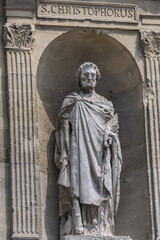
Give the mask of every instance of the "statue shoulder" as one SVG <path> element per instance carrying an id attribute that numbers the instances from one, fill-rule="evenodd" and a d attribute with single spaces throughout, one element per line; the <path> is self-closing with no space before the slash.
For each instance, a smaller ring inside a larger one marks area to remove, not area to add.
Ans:
<path id="1" fill-rule="evenodd" d="M 69 111 L 71 110 L 71 108 L 75 103 L 77 99 L 77 95 L 79 95 L 75 92 L 72 92 L 72 93 L 66 96 L 63 101 L 62 106 L 59 112 L 59 116 L 61 116 L 65 114 Z"/>
<path id="2" fill-rule="evenodd" d="M 78 96 L 78 94 L 75 90 L 75 92 L 71 92 L 71 93 L 65 96 L 64 101 L 70 99 L 70 98 L 74 98 Z"/>
<path id="3" fill-rule="evenodd" d="M 77 96 L 78 95 L 77 92 L 73 92 L 71 93 L 66 96 L 65 97 L 63 101 L 63 104 L 61 105 L 69 103 L 72 101 L 74 101 L 74 100 Z"/>
<path id="4" fill-rule="evenodd" d="M 100 101 L 101 105 L 102 103 L 104 107 L 105 105 L 105 109 L 107 109 L 107 110 L 113 118 L 115 110 L 112 103 L 112 102 L 108 100 L 103 96 L 99 95 L 100 94 L 95 93 L 96 101 L 97 99 L 99 103 Z"/>
<path id="5" fill-rule="evenodd" d="M 101 102 L 105 104 L 105 103 L 108 104 L 111 108 L 115 108 L 113 106 L 113 103 L 105 98 L 105 97 L 96 93 L 95 94 L 97 99 Z"/>

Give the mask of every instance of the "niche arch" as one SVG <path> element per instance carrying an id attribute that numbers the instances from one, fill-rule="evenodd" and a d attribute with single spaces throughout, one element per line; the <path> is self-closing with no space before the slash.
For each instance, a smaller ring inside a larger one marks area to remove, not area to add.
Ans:
<path id="1" fill-rule="evenodd" d="M 86 61 L 90 61 L 95 63 L 99 67 L 102 77 L 96 89 L 97 92 L 113 102 L 115 108 L 115 112 L 119 114 L 120 136 L 124 163 L 121 178 L 121 199 L 118 214 L 116 220 L 116 234 L 121 236 L 129 235 L 134 239 L 140 240 L 147 239 L 146 231 L 149 235 L 150 224 L 148 183 L 146 154 L 145 145 L 145 136 L 143 107 L 141 85 L 142 81 L 140 72 L 135 60 L 129 51 L 121 43 L 109 36 L 103 33 L 99 34 L 93 30 L 75 30 L 63 34 L 51 42 L 44 51 L 39 61 L 37 72 L 38 107 L 40 147 L 40 157 L 42 178 L 44 181 L 44 192 L 42 199 L 42 205 L 46 205 L 44 213 L 44 226 L 48 240 L 50 240 L 56 235 L 58 240 L 58 191 L 56 183 L 58 176 L 58 171 L 54 165 L 54 130 L 56 126 L 56 121 L 60 107 L 65 96 L 78 88 L 75 78 L 75 74 L 80 64 Z"/>

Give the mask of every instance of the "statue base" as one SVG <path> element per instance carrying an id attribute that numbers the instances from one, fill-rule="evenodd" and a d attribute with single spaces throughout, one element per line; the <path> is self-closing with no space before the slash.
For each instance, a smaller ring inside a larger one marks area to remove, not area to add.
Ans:
<path id="1" fill-rule="evenodd" d="M 105 236 L 107 237 L 99 236 L 90 236 L 74 235 L 68 235 L 61 237 L 61 240 L 133 240 L 128 236 Z"/>

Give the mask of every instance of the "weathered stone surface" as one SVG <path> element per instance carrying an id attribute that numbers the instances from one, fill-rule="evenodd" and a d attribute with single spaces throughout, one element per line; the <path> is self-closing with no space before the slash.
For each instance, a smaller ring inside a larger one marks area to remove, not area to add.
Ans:
<path id="1" fill-rule="evenodd" d="M 99 4 L 128 4 L 138 5 L 138 23 L 118 22 L 111 21 L 107 22 L 93 20 L 93 16 L 87 16 L 88 20 L 70 19 L 70 14 L 60 19 L 37 17 L 36 0 L 8 0 L 4 1 L 0 0 L 0 30 L 1 36 L 5 22 L 16 24 L 36 24 L 35 41 L 32 57 L 32 81 L 37 82 L 39 119 L 38 127 L 40 140 L 41 188 L 42 186 L 41 197 L 42 201 L 41 208 L 42 217 L 41 240 L 59 240 L 58 189 L 57 185 L 58 171 L 54 165 L 53 154 L 54 132 L 58 111 L 65 96 L 76 89 L 76 85 L 72 75 L 82 61 L 92 61 L 98 65 L 104 77 L 97 88 L 97 92 L 113 102 L 117 112 L 119 112 L 120 134 L 124 162 L 121 178 L 121 199 L 118 214 L 116 220 L 116 235 L 128 235 L 137 240 L 147 240 L 160 238 L 159 199 L 159 178 L 160 174 L 159 159 L 159 105 L 159 61 L 159 48 L 153 49 L 151 44 L 158 46 L 158 34 L 156 40 L 152 37 L 160 31 L 160 1 L 154 0 L 111 0 L 95 1 Z M 1 164 L 0 181 L 1 200 L 0 205 L 0 240 L 10 239 L 12 222 L 10 212 L 12 212 L 10 182 L 11 174 L 9 160 L 10 149 L 9 138 L 9 126 L 8 87 L 6 75 L 7 69 L 7 62 L 4 53 L 4 45 L 1 37 L 0 44 L 0 160 Z M 147 51 L 144 53 L 140 43 L 139 29 L 146 29 L 142 46 L 145 46 Z M 82 0 L 81 5 L 93 5 L 94 1 L 88 0 Z M 47 5 L 64 2 L 62 1 L 46 0 Z M 71 1 L 79 4 L 79 1 Z M 22 63 L 17 66 L 24 66 Z"/>
<path id="2" fill-rule="evenodd" d="M 32 59 L 30 50 L 33 42 L 33 32 L 32 25 L 28 24 L 6 24 L 4 28 L 4 37 L 8 66 L 7 70 L 8 76 L 8 92 L 9 100 L 10 146 L 11 179 L 12 199 L 12 239 L 39 239 L 39 231 L 40 201 L 39 203 L 40 195 L 39 169 L 38 146 L 37 141 L 38 137 L 37 130 L 37 116 L 35 92 L 35 86 L 32 75 Z"/>
<path id="3" fill-rule="evenodd" d="M 33 34 L 34 30 L 34 25 L 26 24 L 6 24 L 4 27 L 4 39 L 5 47 L 9 49 L 29 50 L 32 47 L 34 40 Z"/>
<path id="4" fill-rule="evenodd" d="M 26 8 L 24 7 L 29 8 L 33 8 L 35 5 L 35 0 L 27 0 L 24 2 L 23 2 L 20 0 L 6 0 L 6 5 L 9 6 L 22 8 L 22 7 Z"/>
<path id="5" fill-rule="evenodd" d="M 138 23 L 138 16 L 137 7 L 136 5 L 122 4 L 110 4 L 90 2 L 86 3 L 86 2 L 77 3 L 76 1 L 71 3 L 67 2 L 56 3 L 52 2 L 50 3 L 46 3 L 46 1 L 37 1 L 38 5 L 37 10 L 37 16 L 41 18 L 67 19 L 78 20 L 83 20 L 102 21 L 106 22 L 105 21 L 109 22 L 113 21 L 118 22 Z"/>
<path id="6" fill-rule="evenodd" d="M 10 174 L 10 167 L 8 155 L 9 155 L 9 137 L 8 112 L 7 90 L 7 77 L 6 70 L 7 68 L 4 48 L 2 36 L 0 39 L 0 221 L 1 225 L 0 230 L 0 240 L 9 239 L 11 232 L 11 201 Z M 4 2 L 0 0 L 0 36 L 4 35 L 3 34 L 3 26 L 5 22 L 5 17 Z"/>
<path id="7" fill-rule="evenodd" d="M 153 236 L 159 238 L 160 236 L 160 191 L 159 184 L 154 180 L 159 176 L 160 166 L 159 155 L 160 157 L 160 142 L 159 140 L 160 136 L 159 131 L 160 133 L 160 125 L 159 127 L 160 119 L 160 97 L 159 99 L 160 91 L 160 74 L 159 76 L 160 68 L 160 31 L 156 31 L 140 30 L 142 44 L 144 51 L 147 70 L 147 78 L 146 85 L 143 89 L 144 99 L 144 104 L 145 118 L 147 123 L 146 130 L 146 139 L 148 154 L 147 154 L 149 178 L 150 190 L 152 194 L 151 200 L 150 198 L 152 211 L 151 210 L 152 224 L 152 232 Z M 152 136 L 149 138 L 148 136 Z"/>
<path id="8" fill-rule="evenodd" d="M 64 100 L 58 116 L 58 122 L 56 132 L 55 157 L 55 162 L 60 171 L 58 182 L 59 188 L 59 199 L 61 222 L 60 231 L 60 235 L 73 234 L 96 235 L 105 236 L 115 234 L 115 225 L 114 221 L 116 216 L 119 204 L 120 188 L 120 175 L 122 167 L 122 157 L 118 131 L 119 129 L 118 117 L 114 109 L 113 104 L 104 97 L 96 93 L 95 89 L 101 78 L 100 72 L 97 66 L 91 62 L 84 62 L 79 67 L 76 73 L 76 78 L 79 88 L 78 90 L 69 94 Z"/>
<path id="9" fill-rule="evenodd" d="M 11 193 L 10 178 L 10 164 L 8 163 L 0 163 L 0 220 L 1 224 L 0 233 L 0 240 L 8 240 L 11 234 L 11 198 L 10 191 Z"/>
<path id="10" fill-rule="evenodd" d="M 137 66 L 132 57 L 126 49 L 124 50 L 123 45 L 128 46 L 133 55 L 137 58 L 138 66 L 141 66 L 143 57 L 138 44 L 139 33 L 133 33 L 126 37 L 124 32 L 123 37 L 119 31 L 108 31 L 111 37 L 107 36 L 107 32 L 103 32 L 99 35 L 96 31 L 73 31 L 62 35 L 59 30 L 55 32 L 57 38 L 52 42 L 44 52 L 45 37 L 42 29 L 38 29 L 37 36 L 35 42 L 38 42 L 38 47 L 35 51 L 38 56 L 43 52 L 42 56 L 39 63 L 37 74 L 37 84 L 39 96 L 39 123 L 40 151 L 41 171 L 46 182 L 42 187 L 44 191 L 42 195 L 43 200 L 44 224 L 44 229 L 48 229 L 46 234 L 44 230 L 44 238 L 55 234 L 59 231 L 58 220 L 56 223 L 55 218 L 58 218 L 58 197 L 57 199 L 58 190 L 56 184 L 58 177 L 58 172 L 53 164 L 52 166 L 54 153 L 52 148 L 54 140 L 54 130 L 59 109 L 65 96 L 78 88 L 74 76 L 74 74 L 81 63 L 87 59 L 94 61 L 98 65 L 101 72 L 102 78 L 97 86 L 97 92 L 113 102 L 115 108 L 119 115 L 120 133 L 120 137 L 124 162 L 121 178 L 121 197 L 120 204 L 116 220 L 116 235 L 131 235 L 132 239 L 144 240 L 150 235 L 149 198 L 147 179 L 147 165 L 146 160 L 144 127 L 143 104 L 141 94 L 141 77 Z M 45 30 L 49 38 L 49 42 L 53 40 L 51 31 Z M 117 43 L 120 39 L 124 45 Z M 54 218 L 54 228 L 51 223 Z"/>
<path id="11" fill-rule="evenodd" d="M 94 236 L 82 236 L 70 235 L 66 236 L 68 235 L 61 237 L 61 240 L 131 240 L 131 238 L 127 236 L 110 236 L 106 237 Z"/>

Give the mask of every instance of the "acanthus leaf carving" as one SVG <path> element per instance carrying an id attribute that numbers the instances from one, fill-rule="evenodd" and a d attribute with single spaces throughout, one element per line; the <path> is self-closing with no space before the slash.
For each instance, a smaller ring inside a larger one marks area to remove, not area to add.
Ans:
<path id="1" fill-rule="evenodd" d="M 4 38 L 5 48 L 16 49 L 31 49 L 33 45 L 34 39 L 33 32 L 34 34 L 34 26 L 29 24 L 5 24 L 4 29 Z"/>
<path id="2" fill-rule="evenodd" d="M 158 30 L 153 30 L 155 31 L 149 30 L 142 30 L 140 31 L 141 37 L 141 41 L 144 51 L 146 57 L 155 57 L 160 56 L 160 31 Z"/>

